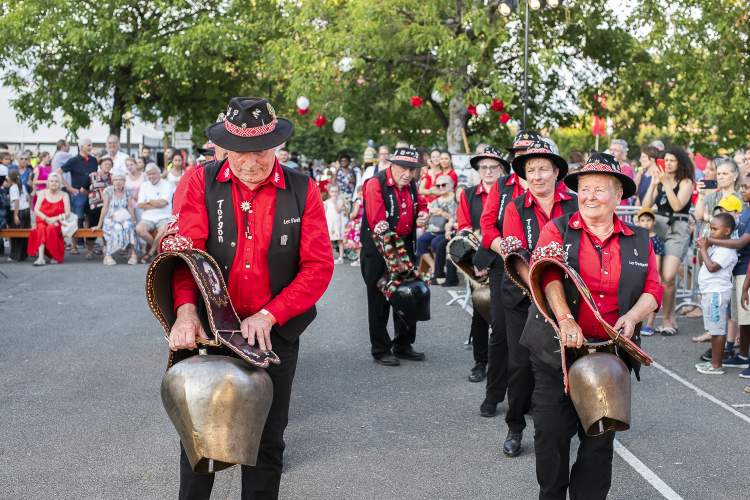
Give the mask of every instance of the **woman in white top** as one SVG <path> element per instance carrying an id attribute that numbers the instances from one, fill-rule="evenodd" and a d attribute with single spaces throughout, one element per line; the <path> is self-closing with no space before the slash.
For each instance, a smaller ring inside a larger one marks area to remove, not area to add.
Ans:
<path id="1" fill-rule="evenodd" d="M 184 172 L 184 162 L 183 158 L 180 154 L 176 154 L 172 159 L 172 167 L 167 171 L 163 175 L 163 179 L 164 178 L 173 185 L 173 188 L 176 188 Z"/>
<path id="2" fill-rule="evenodd" d="M 8 173 L 7 179 L 10 184 L 9 190 L 11 214 L 9 224 L 10 228 L 31 228 L 30 211 L 30 198 L 26 186 L 21 182 L 19 174 L 17 170 L 13 170 Z M 11 242 L 10 259 L 17 261 L 24 261 L 27 257 L 27 240 L 23 238 L 12 238 Z"/>

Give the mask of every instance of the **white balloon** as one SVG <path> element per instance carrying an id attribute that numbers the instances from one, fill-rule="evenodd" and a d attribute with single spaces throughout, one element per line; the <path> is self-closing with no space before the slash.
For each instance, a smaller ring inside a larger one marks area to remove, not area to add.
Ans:
<path id="1" fill-rule="evenodd" d="M 296 103 L 298 108 L 301 109 L 305 110 L 309 108 L 310 103 L 308 98 L 304 96 L 301 96 L 297 98 Z"/>
<path id="2" fill-rule="evenodd" d="M 347 56 L 342 58 L 339 62 L 339 69 L 343 72 L 349 72 L 353 67 L 353 59 Z"/>
<path id="3" fill-rule="evenodd" d="M 434 90 L 431 94 L 431 99 L 437 103 L 442 103 L 443 101 L 443 96 L 436 90 Z"/>
<path id="4" fill-rule="evenodd" d="M 346 121 L 344 117 L 338 116 L 340 117 L 335 118 L 332 124 L 332 129 L 333 127 L 334 132 L 340 134 L 344 132 L 346 128 Z"/>
<path id="5" fill-rule="evenodd" d="M 481 103 L 476 106 L 476 111 L 478 116 L 484 116 L 488 112 L 488 108 L 487 105 Z"/>

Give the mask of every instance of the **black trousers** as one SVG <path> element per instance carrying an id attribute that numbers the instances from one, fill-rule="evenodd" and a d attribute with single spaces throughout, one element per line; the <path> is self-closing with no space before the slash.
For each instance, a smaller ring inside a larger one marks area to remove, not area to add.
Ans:
<path id="1" fill-rule="evenodd" d="M 366 287 L 368 311 L 368 321 L 372 355 L 377 358 L 394 350 L 395 351 L 408 349 L 416 340 L 416 322 L 407 322 L 400 316 L 394 312 L 393 316 L 394 328 L 394 337 L 392 341 L 387 331 L 387 326 L 391 307 L 389 302 L 377 287 L 377 283 L 387 270 L 383 257 L 379 255 L 372 256 L 363 251 L 360 260 L 360 268 Z"/>
<path id="2" fill-rule="evenodd" d="M 526 426 L 525 414 L 529 413 L 534 385 L 534 378 L 531 366 L 529 351 L 519 343 L 521 335 L 527 320 L 530 302 L 527 298 L 517 306 L 511 308 L 505 307 L 505 316 L 508 352 L 508 411 L 505 416 L 509 431 L 514 432 L 521 432 Z"/>
<path id="3" fill-rule="evenodd" d="M 485 319 L 474 309 L 472 317 L 470 333 L 472 339 L 473 355 L 475 363 L 487 363 L 488 359 L 489 325 Z"/>
<path id="4" fill-rule="evenodd" d="M 497 258 L 495 264 L 490 267 L 491 317 L 492 332 L 489 337 L 488 346 L 488 360 L 486 386 L 486 398 L 491 401 L 497 403 L 504 400 L 508 384 L 508 347 L 506 331 L 505 312 L 502 303 L 502 284 L 504 277 L 504 263 Z"/>
<path id="5" fill-rule="evenodd" d="M 534 442 L 537 478 L 540 487 L 539 500 L 565 500 L 568 488 L 571 500 L 597 500 L 606 498 L 611 484 L 614 432 L 610 432 L 598 437 L 589 437 L 585 435 L 570 398 L 564 394 L 562 369 L 551 367 L 532 354 L 531 358 L 535 384 L 532 400 L 532 413 L 535 429 Z M 569 470 L 569 453 L 571 440 L 577 432 L 580 443 L 575 463 Z"/>
<path id="6" fill-rule="evenodd" d="M 27 260 L 28 255 L 27 251 L 28 247 L 28 240 L 23 238 L 10 238 L 10 258 L 18 262 Z M 31 213 L 30 209 L 23 209 L 18 211 L 20 221 L 20 225 L 16 225 L 13 216 L 13 211 L 10 211 L 9 220 L 9 228 L 31 228 Z"/>
<path id="7" fill-rule="evenodd" d="M 241 466 L 242 500 L 274 500 L 278 498 L 283 465 L 283 454 L 285 446 L 283 435 L 287 425 L 292 385 L 296 369 L 300 341 L 288 342 L 273 331 L 271 338 L 274 352 L 280 357 L 281 365 L 270 365 L 267 369 L 273 383 L 273 401 L 262 434 L 256 466 Z M 204 500 L 210 498 L 215 476 L 213 473 L 199 473 L 193 472 L 187 457 L 181 445 L 179 500 Z"/>
<path id="8" fill-rule="evenodd" d="M 458 274 L 455 265 L 449 260 L 447 260 L 447 245 L 450 239 L 443 238 L 437 246 L 435 254 L 435 277 L 445 277 L 447 282 L 454 283 L 458 281 Z"/>

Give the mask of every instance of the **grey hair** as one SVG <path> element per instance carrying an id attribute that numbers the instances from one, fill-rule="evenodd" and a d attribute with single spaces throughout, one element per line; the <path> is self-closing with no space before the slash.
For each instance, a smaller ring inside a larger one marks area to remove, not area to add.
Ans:
<path id="1" fill-rule="evenodd" d="M 435 181 L 436 184 L 440 182 L 441 179 L 445 179 L 447 184 L 449 184 L 451 191 L 455 186 L 453 179 L 448 175 L 443 174 L 438 176 Z"/>
<path id="2" fill-rule="evenodd" d="M 88 137 L 83 137 L 79 139 L 78 142 L 79 147 L 92 144 L 92 140 Z"/>
<path id="3" fill-rule="evenodd" d="M 623 139 L 613 139 L 610 144 L 616 144 L 620 145 L 623 149 L 623 150 L 626 154 L 629 150 L 627 142 Z"/>
<path id="4" fill-rule="evenodd" d="M 144 170 L 147 173 L 154 170 L 160 173 L 161 173 L 160 169 L 159 168 L 155 163 L 151 162 L 149 162 L 146 166 Z"/>

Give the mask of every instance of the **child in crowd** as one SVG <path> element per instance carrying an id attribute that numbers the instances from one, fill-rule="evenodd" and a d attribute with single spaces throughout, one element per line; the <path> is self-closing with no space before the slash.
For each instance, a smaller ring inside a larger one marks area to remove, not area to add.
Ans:
<path id="1" fill-rule="evenodd" d="M 335 262 L 337 265 L 343 263 L 344 253 L 345 233 L 346 219 L 345 215 L 346 203 L 340 193 L 339 186 L 334 183 L 328 183 L 327 188 L 328 197 L 324 202 L 324 206 L 328 228 L 330 241 L 337 246 L 339 254 Z"/>
<path id="2" fill-rule="evenodd" d="M 655 214 L 650 208 L 644 207 L 636 214 L 636 221 L 637 225 L 649 231 L 649 235 L 656 257 L 656 262 L 657 270 L 660 271 L 662 258 L 665 254 L 665 249 L 663 240 L 655 233 L 654 228 L 656 220 Z M 640 332 L 642 336 L 652 336 L 654 333 L 653 324 L 655 320 L 656 312 L 650 314 L 644 322 L 643 326 Z"/>
<path id="3" fill-rule="evenodd" d="M 346 243 L 346 248 L 356 253 L 356 259 L 352 261 L 351 266 L 356 267 L 360 265 L 359 258 L 361 247 L 361 239 L 360 241 L 362 219 L 364 214 L 363 198 L 363 185 L 358 185 L 355 190 L 355 197 L 349 217 L 349 223 L 347 224 Z"/>
<path id="4" fill-rule="evenodd" d="M 699 271 L 698 282 L 700 289 L 705 331 L 711 334 L 712 354 L 712 360 L 696 364 L 696 368 L 701 374 L 717 375 L 725 373 L 722 366 L 723 352 L 727 333 L 729 305 L 734 288 L 732 281 L 732 270 L 737 262 L 738 258 L 735 250 L 714 245 L 710 245 L 707 239 L 701 238 L 696 242 L 703 262 Z M 727 240 L 735 229 L 735 218 L 727 213 L 718 213 L 710 220 L 710 240 Z"/>
<path id="5" fill-rule="evenodd" d="M 436 199 L 429 204 L 429 217 L 426 231 L 417 239 L 417 254 L 429 267 L 430 278 L 436 274 L 434 254 L 438 252 L 439 247 L 446 240 L 446 234 L 451 232 L 454 224 L 457 205 L 454 193 L 454 180 L 448 175 L 444 174 L 438 176 L 435 182 L 435 186 L 440 194 Z M 442 274 L 443 270 L 441 268 L 438 273 Z"/>

